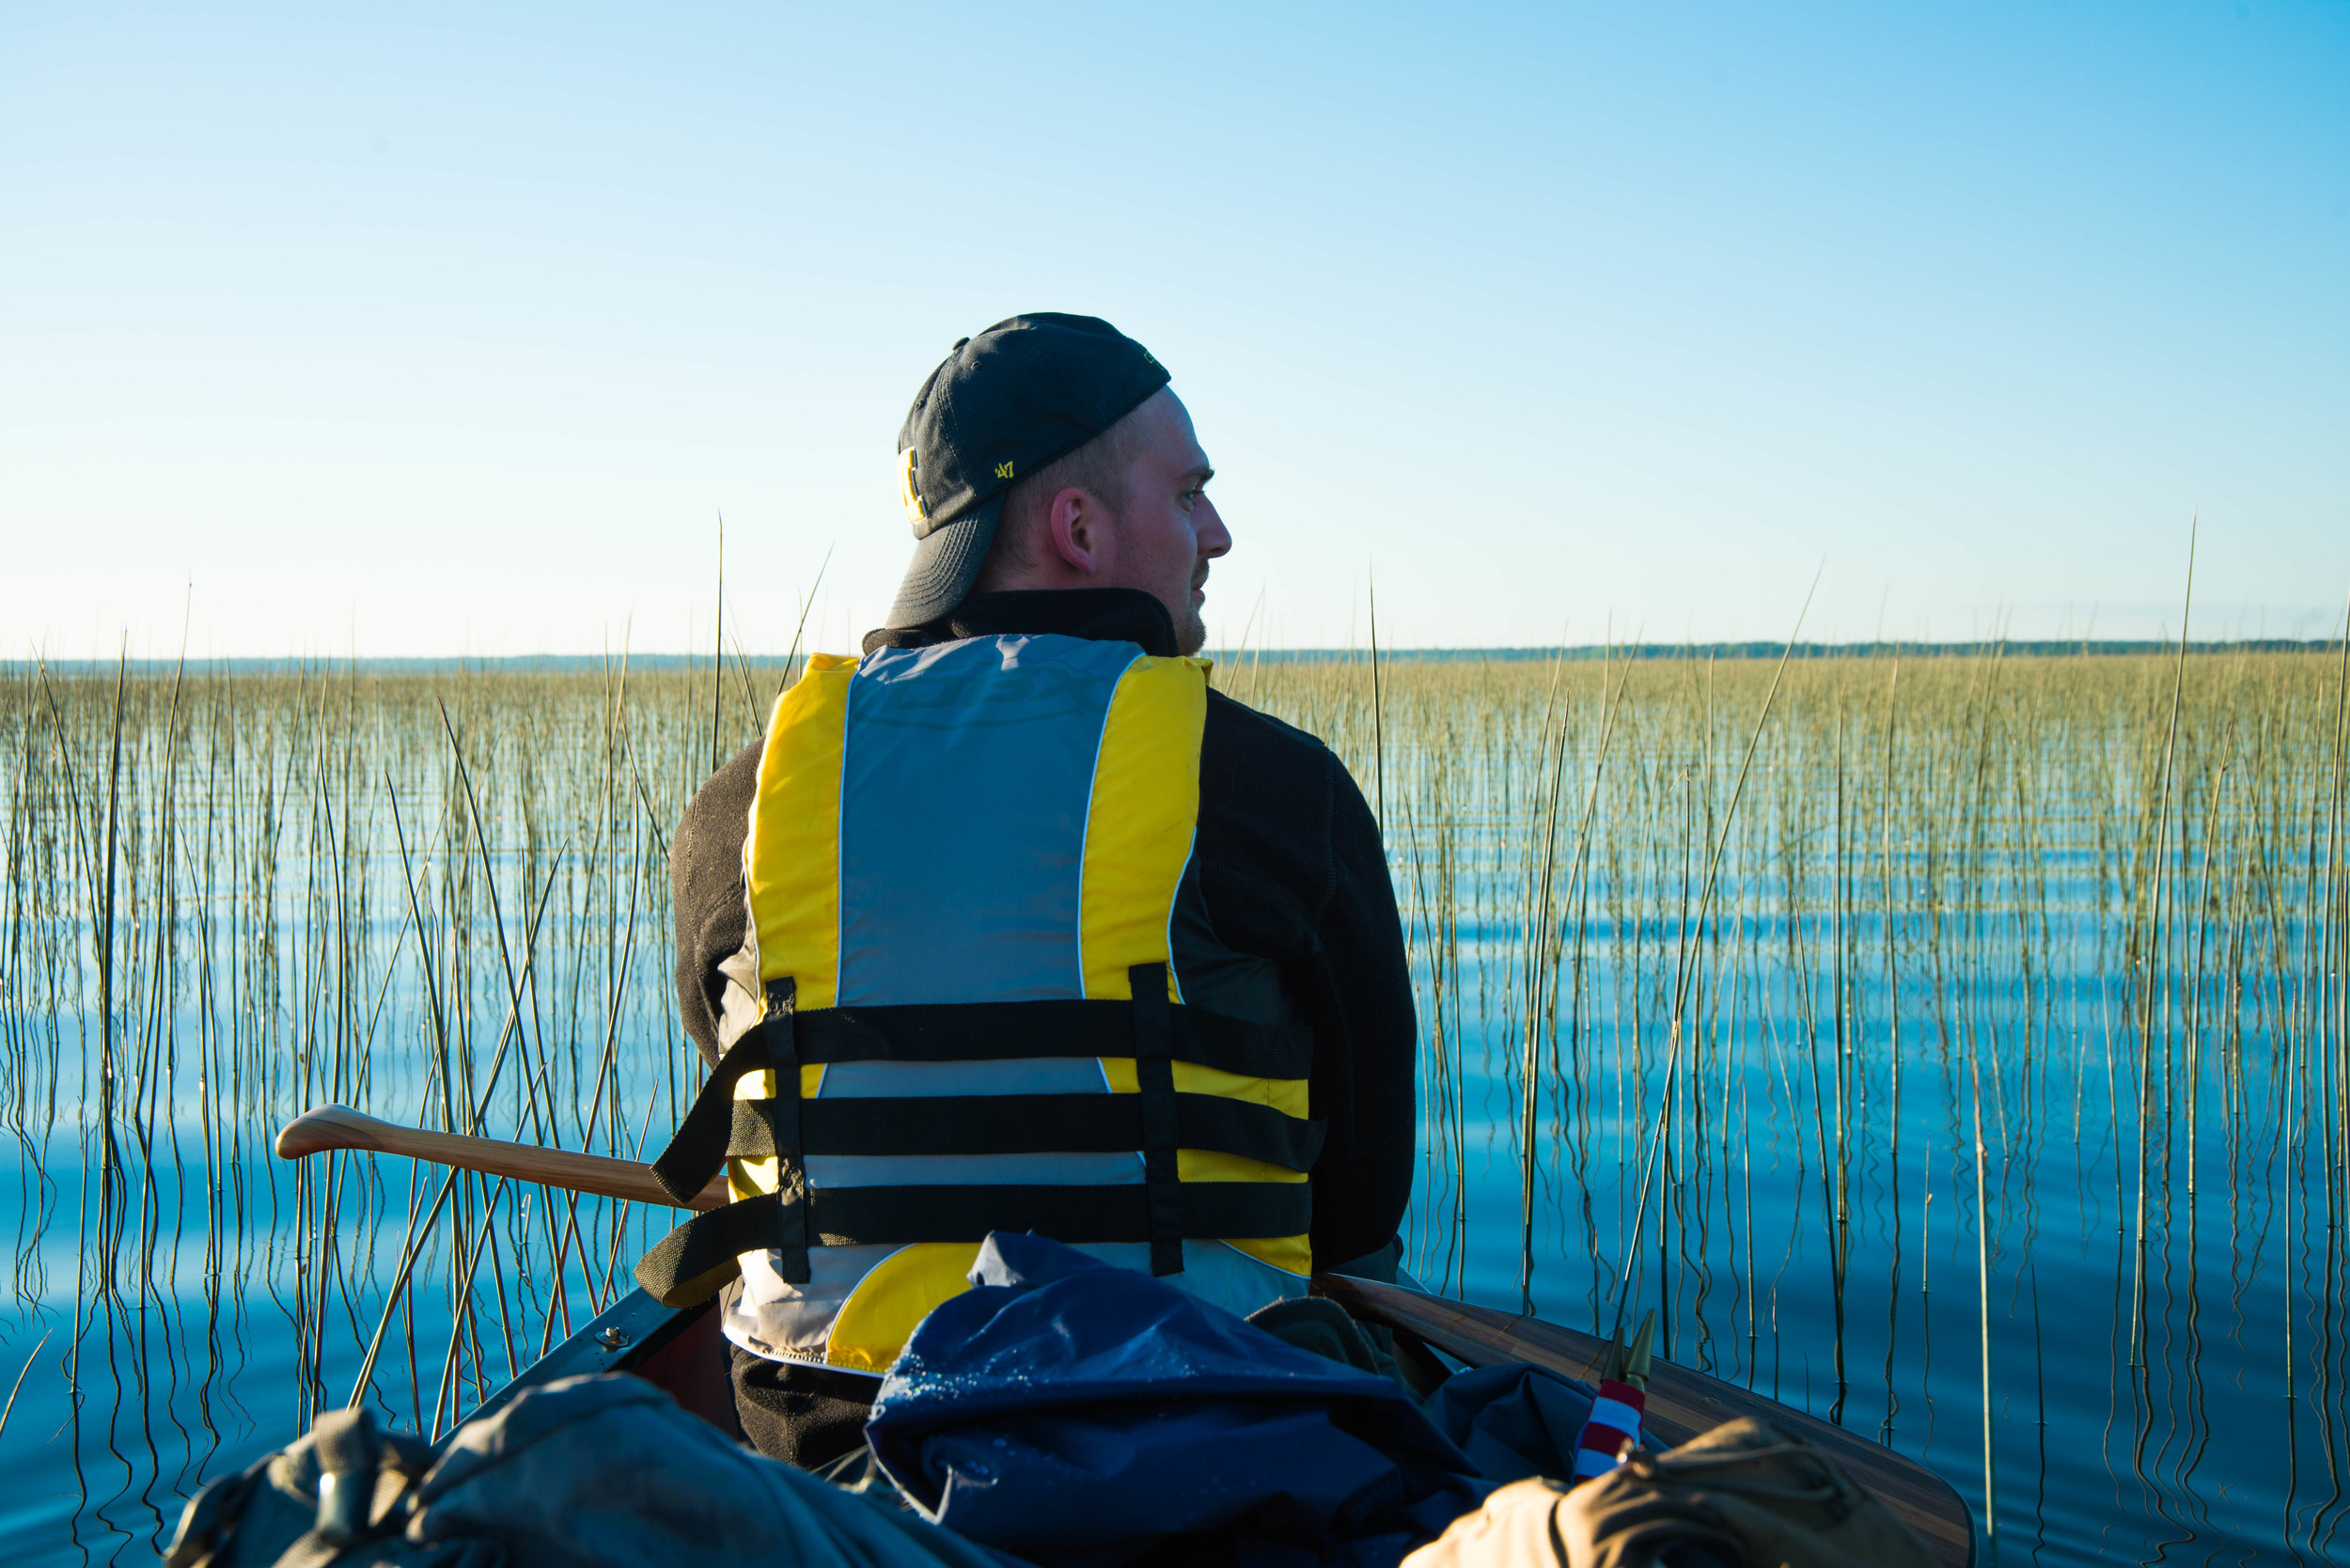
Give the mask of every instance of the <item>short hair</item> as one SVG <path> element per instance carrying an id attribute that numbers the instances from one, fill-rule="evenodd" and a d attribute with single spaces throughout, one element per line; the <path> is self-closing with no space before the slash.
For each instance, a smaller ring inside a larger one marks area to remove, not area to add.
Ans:
<path id="1" fill-rule="evenodd" d="M 1001 568 L 1027 566 L 1035 560 L 1035 537 L 1043 525 L 1052 499 L 1063 490 L 1076 487 L 1104 503 L 1114 519 L 1122 513 L 1128 504 L 1131 471 L 1141 450 L 1141 408 L 1140 404 L 1104 431 L 1030 474 L 1016 479 L 1007 492 L 995 535 L 974 588 L 983 592 Z"/>

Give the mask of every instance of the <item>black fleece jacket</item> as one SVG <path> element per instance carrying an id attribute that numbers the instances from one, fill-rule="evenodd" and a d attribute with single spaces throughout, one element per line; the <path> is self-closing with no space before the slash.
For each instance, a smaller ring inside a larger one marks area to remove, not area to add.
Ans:
<path id="1" fill-rule="evenodd" d="M 1204 722 L 1197 853 L 1209 916 L 1226 946 L 1278 963 L 1284 988 L 1314 1032 L 1310 1112 L 1329 1124 L 1312 1176 L 1312 1248 L 1319 1263 L 1335 1264 L 1381 1249 L 1395 1236 L 1408 1200 L 1414 1161 L 1414 1004 L 1397 909 L 1378 827 L 1357 786 L 1341 762 L 1316 738 L 1212 690 Z M 716 1025 L 726 982 L 717 966 L 741 947 L 745 917 L 741 856 L 760 749 L 756 744 L 733 757 L 696 795 L 671 847 L 680 1007 L 688 1031 L 706 1058 L 716 1060 Z M 1154 597 L 1127 588 L 981 594 L 925 628 L 870 633 L 864 648 L 909 647 L 996 634 L 1051 634 L 1132 642 L 1162 657 L 1178 651 L 1169 616 Z"/>

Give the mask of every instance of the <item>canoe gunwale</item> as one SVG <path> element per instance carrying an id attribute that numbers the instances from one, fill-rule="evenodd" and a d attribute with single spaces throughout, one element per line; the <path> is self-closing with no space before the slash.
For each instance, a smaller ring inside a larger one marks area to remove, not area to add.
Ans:
<path id="1" fill-rule="evenodd" d="M 713 1303 L 681 1309 L 665 1306 L 642 1289 L 634 1289 L 492 1394 L 463 1419 L 467 1422 L 503 1410 L 523 1393 L 565 1378 L 616 1372 L 643 1373 L 654 1358 L 712 1313 Z M 435 1450 L 445 1449 L 454 1435 L 454 1428 L 437 1440 Z"/>
<path id="2" fill-rule="evenodd" d="M 1658 1360 L 1649 1386 L 1645 1431 L 1671 1446 L 1722 1422 L 1747 1415 L 1765 1418 L 1834 1455 L 1860 1483 L 1910 1525 L 1945 1568 L 1973 1568 L 1975 1538 L 1972 1517 L 1953 1488 L 1925 1466 L 1846 1429 L 1693 1370 Z M 485 1400 L 467 1419 L 497 1412 L 527 1390 L 567 1377 L 619 1372 L 643 1376 L 666 1389 L 684 1406 L 739 1440 L 725 1350 L 713 1302 L 684 1309 L 666 1308 L 642 1290 L 633 1290 Z M 1444 1371 L 1431 1348 L 1474 1367 L 1507 1361 L 1527 1361 L 1567 1377 L 1594 1382 L 1606 1341 L 1536 1318 L 1519 1317 L 1402 1287 L 1327 1274 L 1314 1277 L 1314 1293 L 1337 1301 L 1357 1319 L 1393 1331 L 1407 1380 L 1418 1386 Z"/>
<path id="3" fill-rule="evenodd" d="M 1963 1499 L 1937 1473 L 1904 1454 L 1795 1408 L 1683 1366 L 1658 1359 L 1648 1386 L 1643 1431 L 1674 1447 L 1713 1427 L 1742 1417 L 1762 1417 L 1833 1456 L 1856 1482 L 1904 1520 L 1946 1568 L 1971 1568 L 1975 1554 L 1974 1521 Z M 1352 1316 L 1418 1340 L 1472 1366 L 1522 1360 L 1584 1382 L 1596 1382 L 1607 1341 L 1534 1317 L 1519 1316 L 1392 1285 L 1326 1274 L 1315 1276 L 1314 1290 L 1340 1303 Z"/>

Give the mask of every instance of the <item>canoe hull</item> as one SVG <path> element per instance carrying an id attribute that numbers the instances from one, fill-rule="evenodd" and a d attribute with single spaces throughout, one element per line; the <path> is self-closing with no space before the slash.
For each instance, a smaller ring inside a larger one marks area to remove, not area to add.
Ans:
<path id="1" fill-rule="evenodd" d="M 1644 1428 L 1669 1446 L 1726 1421 L 1747 1416 L 1763 1417 L 1835 1456 L 1853 1477 L 1908 1523 L 1947 1568 L 1972 1568 L 1974 1543 L 1972 1517 L 1955 1492 L 1933 1471 L 1898 1452 L 1783 1404 L 1686 1368 L 1657 1361 L 1648 1386 Z M 529 1388 L 570 1376 L 618 1372 L 643 1377 L 670 1393 L 682 1406 L 740 1441 L 728 1350 L 713 1306 L 670 1309 L 640 1290 L 632 1292 L 484 1402 L 478 1414 L 498 1410 Z M 1340 1302 L 1355 1318 L 1396 1330 L 1407 1375 L 1418 1370 L 1424 1380 L 1441 1370 L 1423 1344 L 1473 1366 L 1524 1360 L 1567 1376 L 1595 1381 L 1606 1342 L 1559 1325 L 1375 1282 L 1325 1275 L 1316 1277 L 1315 1291 Z"/>

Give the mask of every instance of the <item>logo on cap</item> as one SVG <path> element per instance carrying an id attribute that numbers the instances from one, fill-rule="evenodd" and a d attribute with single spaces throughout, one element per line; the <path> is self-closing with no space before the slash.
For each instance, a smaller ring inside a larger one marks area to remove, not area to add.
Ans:
<path id="1" fill-rule="evenodd" d="M 926 536 L 930 510 L 919 494 L 916 479 L 917 454 L 914 447 L 910 447 L 900 454 L 901 501 L 907 520 L 917 538 Z"/>
<path id="2" fill-rule="evenodd" d="M 1009 480 L 1013 478 L 1014 463 L 1010 460 L 995 464 L 994 472 L 996 478 Z"/>

